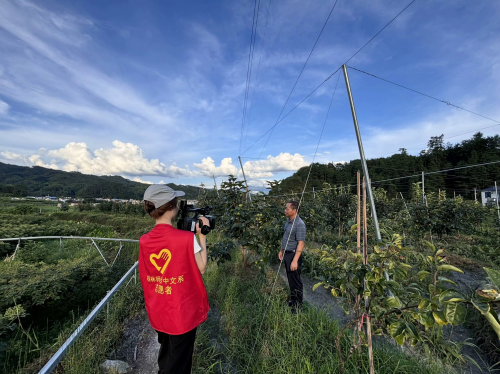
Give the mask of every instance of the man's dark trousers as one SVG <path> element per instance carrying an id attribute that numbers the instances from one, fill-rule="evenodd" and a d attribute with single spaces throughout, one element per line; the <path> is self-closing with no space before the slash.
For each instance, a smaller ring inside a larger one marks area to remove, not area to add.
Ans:
<path id="1" fill-rule="evenodd" d="M 295 256 L 295 252 L 284 252 L 284 260 L 287 276 L 291 294 L 291 306 L 296 307 L 301 306 L 303 301 L 303 285 L 302 281 L 300 277 L 302 265 L 302 257 L 299 257 L 298 262 L 298 266 L 296 271 L 291 271 L 290 267 L 293 260 Z"/>
<path id="2" fill-rule="evenodd" d="M 184 334 L 178 335 L 172 335 L 157 331 L 158 335 L 158 341 L 161 345 L 158 358 L 159 369 L 158 374 L 191 374 L 193 353 L 197 327 L 194 329 Z"/>

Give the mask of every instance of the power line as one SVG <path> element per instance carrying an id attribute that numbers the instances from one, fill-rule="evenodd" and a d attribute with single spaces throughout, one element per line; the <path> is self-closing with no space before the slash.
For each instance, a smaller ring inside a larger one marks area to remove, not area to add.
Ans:
<path id="1" fill-rule="evenodd" d="M 353 55 L 343 64 L 346 64 L 353 58 L 363 49 L 374 39 L 383 31 L 397 18 L 409 7 L 417 0 L 413 0 L 390 21 L 378 32 L 367 42 Z"/>
<path id="2" fill-rule="evenodd" d="M 500 125 L 500 121 L 491 118 L 459 106 L 452 103 L 448 101 L 437 98 L 432 96 L 410 88 L 402 85 L 377 76 L 373 74 L 367 72 L 353 67 L 351 66 L 347 66 L 350 68 L 357 71 L 367 75 L 378 79 L 394 85 L 421 95 L 432 99 L 445 104 L 449 106 L 452 106 L 456 108 L 473 114 L 479 116 L 497 123 Z"/>
<path id="3" fill-rule="evenodd" d="M 241 152 L 245 123 L 247 106 L 248 100 L 249 86 L 250 88 L 251 73 L 253 61 L 253 54 L 255 42 L 258 20 L 260 4 L 260 0 L 255 0 L 254 4 L 254 8 L 251 37 L 247 70 L 247 77 L 245 91 L 242 120 L 240 139 L 240 152 Z"/>
<path id="4" fill-rule="evenodd" d="M 468 168 L 479 167 L 494 164 L 499 164 L 500 161 L 494 161 L 492 162 L 477 164 L 468 165 L 460 167 L 442 170 L 431 172 L 424 172 L 424 176 L 433 174 L 444 173 L 455 170 L 459 170 Z M 406 179 L 418 177 L 421 178 L 422 174 L 415 174 L 413 175 L 405 176 L 393 178 L 383 179 L 385 180 L 372 181 L 371 184 L 380 183 L 391 181 Z M 318 192 L 348 188 L 357 186 L 357 184 L 346 184 L 339 187 L 335 187 L 324 189 L 319 190 L 315 190 L 316 194 Z M 271 197 L 293 196 L 297 194 L 286 194 L 282 195 L 272 195 L 268 197 Z M 311 190 L 305 193 L 313 193 Z"/>
<path id="5" fill-rule="evenodd" d="M 278 121 L 267 131 L 256 141 L 241 154 L 242 155 L 246 153 L 250 149 L 258 142 L 268 133 L 271 131 L 287 116 L 299 106 L 313 94 L 324 84 L 336 73 L 339 71 L 342 65 L 341 65 L 320 84 L 312 91 L 307 95 L 289 112 L 284 117 Z M 394 17 L 378 32 L 367 42 L 346 61 L 345 64 L 350 61 L 354 57 L 380 34 L 388 26 L 406 10 L 410 6 L 417 0 L 413 0 L 401 11 Z M 283 113 L 284 106 L 282 110 Z"/>
<path id="6" fill-rule="evenodd" d="M 272 0 L 269 0 L 264 30 L 262 40 L 260 53 L 258 65 L 256 75 L 256 77 L 253 89 L 252 96 L 250 103 L 250 112 L 248 117 L 247 126 L 247 133 L 248 131 L 248 125 L 250 121 L 252 115 L 253 107 L 253 103 L 256 89 L 258 81 L 261 62 L 263 54 L 264 43 L 266 35 L 267 28 L 270 10 Z M 240 153 L 241 151 L 241 146 L 240 148 Z M 244 138 L 245 134 L 243 134 Z"/>
<path id="7" fill-rule="evenodd" d="M 293 92 L 303 72 L 313 52 L 323 32 L 339 0 L 336 0 L 323 26 L 310 52 L 291 90 L 284 105 L 283 106 L 276 121 L 275 126 L 273 126 L 268 138 L 260 152 L 258 157 L 260 157 L 268 142 L 273 132 L 273 131 L 277 124 Z"/>
<path id="8" fill-rule="evenodd" d="M 270 304 L 272 295 L 280 270 L 284 257 L 284 255 L 280 262 L 271 291 L 269 296 L 269 300 L 267 305 L 260 325 L 258 330 L 256 339 L 252 349 L 249 361 L 245 371 L 245 374 L 247 373 L 256 347 L 262 326 Z M 319 139 L 317 145 L 315 153 L 313 157 L 314 162 L 323 134 L 326 123 L 329 116 L 332 104 L 336 91 L 340 74 L 339 74 L 332 96 L 325 119 Z M 310 175 L 313 163 L 311 163 L 309 170 L 299 202 L 299 206 L 297 209 L 297 214 L 298 214 L 304 195 Z M 290 234 L 287 240 L 285 247 L 286 248 L 292 232 L 290 230 Z M 296 221 L 294 218 L 291 230 L 293 230 L 294 225 Z"/>

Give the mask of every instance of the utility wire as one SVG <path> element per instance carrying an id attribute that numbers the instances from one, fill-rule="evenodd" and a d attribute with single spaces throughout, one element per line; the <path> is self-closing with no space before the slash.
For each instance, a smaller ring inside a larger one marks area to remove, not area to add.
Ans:
<path id="1" fill-rule="evenodd" d="M 313 52 L 332 14 L 339 0 L 336 0 L 317 38 L 306 60 L 290 92 L 285 103 L 282 108 L 276 121 L 275 126 L 273 126 L 271 131 L 263 147 L 260 152 L 258 157 L 260 157 L 268 142 L 287 104 L 300 78 Z"/>
<path id="2" fill-rule="evenodd" d="M 287 115 L 277 122 L 265 133 L 255 142 L 240 155 L 245 154 L 249 150 L 268 133 L 273 130 L 279 123 L 283 119 L 300 105 L 321 87 L 325 83 L 337 72 L 341 69 L 342 65 L 341 65 L 310 93 L 295 106 Z M 344 63 L 346 64 L 371 42 L 397 18 L 411 5 L 417 0 L 413 0 L 401 11 L 394 17 L 378 32 L 367 42 Z M 284 106 L 282 110 L 283 112 Z"/>
<path id="3" fill-rule="evenodd" d="M 249 54 L 247 70 L 247 77 L 245 91 L 242 120 L 240 139 L 240 152 L 241 152 L 244 130 L 245 126 L 246 114 L 248 99 L 249 90 L 251 78 L 251 73 L 253 61 L 253 55 L 255 43 L 257 26 L 258 22 L 260 4 L 260 0 L 255 0 L 254 5 L 254 10 L 251 36 Z"/>
<path id="4" fill-rule="evenodd" d="M 267 28 L 270 10 L 272 0 L 269 0 L 264 30 L 262 38 L 261 48 L 260 53 L 258 65 L 256 74 L 256 78 L 254 84 L 251 101 L 250 102 L 250 110 L 247 122 L 246 130 L 248 134 L 248 127 L 252 115 L 254 98 L 255 96 L 255 92 L 257 87 L 261 62 L 263 54 L 264 43 L 266 35 Z M 243 137 L 245 137 L 245 134 L 243 134 Z M 240 148 L 240 153 L 241 151 L 241 146 Z"/>
<path id="5" fill-rule="evenodd" d="M 459 170 L 468 168 L 479 167 L 494 164 L 499 164 L 500 161 L 494 161 L 492 162 L 477 164 L 468 165 L 460 167 L 442 170 L 430 172 L 424 172 L 424 176 L 433 174 L 444 173 L 455 170 Z M 390 181 L 399 180 L 417 177 L 421 178 L 422 174 L 415 174 L 413 175 L 405 176 L 375 181 L 372 181 L 371 184 L 381 183 Z M 314 191 L 316 193 L 324 191 L 336 190 L 341 189 L 353 187 L 357 186 L 357 184 L 346 184 L 339 187 L 335 187 L 318 190 Z M 275 197 L 294 196 L 298 194 L 284 194 L 282 195 L 267 195 L 262 197 Z M 308 191 L 304 193 L 314 193 L 312 191 Z"/>
<path id="6" fill-rule="evenodd" d="M 332 96 L 325 120 L 322 129 L 317 145 L 315 153 L 313 157 L 313 161 L 310 166 L 309 170 L 299 202 L 299 206 L 297 209 L 297 217 L 305 191 L 310 175 L 314 160 L 316 156 L 324 131 L 330 112 L 333 101 L 336 91 L 340 74 L 339 74 Z M 260 333 L 260 332 L 270 304 L 272 295 L 280 270 L 284 257 L 284 252 L 278 268 L 269 297 L 268 303 L 264 312 L 263 318 L 259 327 L 256 339 L 254 344 L 252 350 L 245 372 L 245 374 L 247 373 L 251 362 Z M 284 250 L 286 250 L 296 219 L 294 219 Z"/>
<path id="7" fill-rule="evenodd" d="M 367 72 L 353 67 L 348 65 L 348 68 L 352 69 L 367 75 L 378 79 L 394 85 L 413 92 L 424 96 L 445 104 L 456 108 L 473 114 L 489 120 L 495 122 L 500 125 L 500 121 L 491 118 L 478 113 L 459 106 L 452 103 L 448 101 L 437 98 L 432 96 L 410 88 L 394 82 L 388 80 Z"/>

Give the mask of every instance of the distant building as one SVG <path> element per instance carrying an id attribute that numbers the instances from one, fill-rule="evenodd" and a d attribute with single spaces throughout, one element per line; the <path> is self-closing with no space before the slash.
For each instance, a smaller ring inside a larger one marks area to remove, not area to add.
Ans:
<path id="1" fill-rule="evenodd" d="M 490 205 L 496 205 L 497 203 L 498 196 L 497 195 L 497 191 L 495 187 L 496 186 L 493 186 L 488 188 L 481 190 L 481 198 L 482 204 L 483 206 Z M 497 189 L 500 190 L 500 188 Z"/>

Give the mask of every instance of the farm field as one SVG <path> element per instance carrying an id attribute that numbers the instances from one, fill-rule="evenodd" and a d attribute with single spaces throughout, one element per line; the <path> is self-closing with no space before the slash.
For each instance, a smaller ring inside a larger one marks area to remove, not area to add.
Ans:
<path id="1" fill-rule="evenodd" d="M 428 195 L 427 205 L 421 203 L 418 183 L 410 200 L 389 199 L 382 189 L 375 189 L 375 198 L 381 224 L 383 244 L 376 243 L 368 212 L 367 231 L 368 266 L 364 266 L 356 247 L 356 196 L 336 186 L 303 200 L 299 213 L 309 227 L 304 262 L 304 273 L 315 281 L 315 288 L 326 288 L 333 303 L 345 309 L 344 325 L 313 305 L 307 305 L 297 318 L 285 308 L 286 288 L 283 283 L 273 284 L 284 219 L 282 211 L 286 202 L 295 196 L 254 196 L 252 202 L 247 202 L 241 182 L 232 177 L 218 191 L 203 190 L 199 206 L 212 205 L 218 227 L 210 236 L 209 253 L 212 263 L 205 279 L 212 310 L 209 321 L 200 328 L 196 350 L 194 372 L 239 372 L 251 361 L 249 372 L 288 372 L 287 365 L 292 362 L 304 372 L 366 372 L 367 358 L 366 336 L 352 327 L 359 324 L 359 310 L 356 305 L 356 295 L 371 297 L 370 311 L 373 333 L 384 337 L 374 339 L 374 359 L 377 372 L 413 372 L 430 373 L 493 372 L 500 356 L 496 327 L 498 308 L 499 237 L 496 210 L 459 198 Z M 35 373 L 92 308 L 135 261 L 138 248 L 131 245 L 126 248 L 111 269 L 85 239 L 63 241 L 23 242 L 16 253 L 16 243 L 0 244 L 1 257 L 11 259 L 0 264 L 1 339 L 0 352 L 5 373 Z M 153 222 L 141 213 L 104 212 L 97 210 L 22 213 L 3 207 L 0 216 L 0 237 L 41 236 L 80 236 L 137 239 L 152 227 Z M 120 346 L 123 330 L 143 309 L 141 290 L 133 283 L 113 299 L 111 313 L 97 319 L 58 368 L 58 372 L 85 373 L 98 372 L 100 363 Z M 118 251 L 117 245 L 103 244 L 101 250 L 110 263 Z M 459 327 L 468 332 L 463 342 L 451 337 L 450 329 Z M 369 281 L 369 293 L 360 286 L 364 277 Z M 389 282 L 381 275 L 384 270 L 390 275 Z M 480 351 L 480 355 L 470 355 L 471 349 Z M 249 355 L 255 343 L 254 357 Z M 479 356 L 487 362 L 477 362 Z M 256 336 L 262 322 L 262 331 Z"/>

